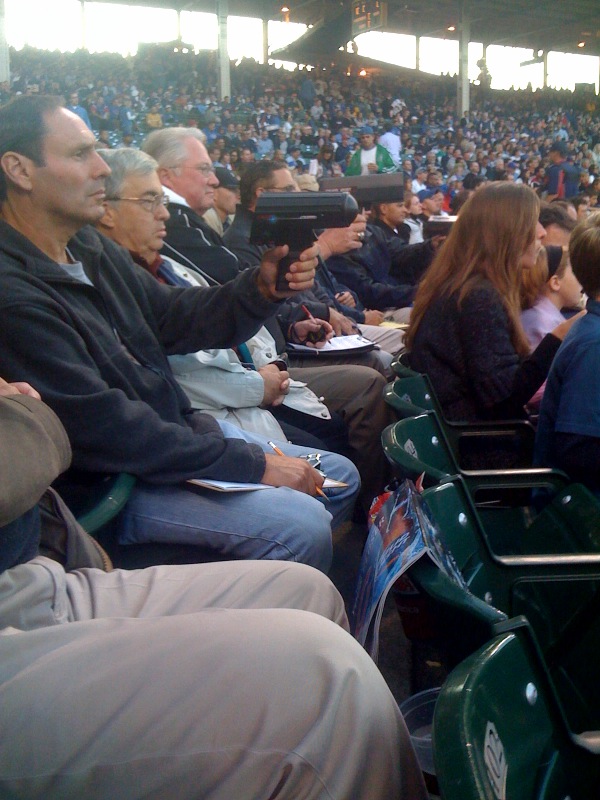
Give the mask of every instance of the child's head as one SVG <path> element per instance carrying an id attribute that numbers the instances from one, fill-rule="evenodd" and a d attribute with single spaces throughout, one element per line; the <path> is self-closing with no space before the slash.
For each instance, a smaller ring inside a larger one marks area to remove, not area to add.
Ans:
<path id="1" fill-rule="evenodd" d="M 521 301 L 523 309 L 532 307 L 541 296 L 546 296 L 558 309 L 575 307 L 581 299 L 581 286 L 573 272 L 566 247 L 547 245 L 540 252 L 533 269 L 523 271 L 521 289 Z"/>
<path id="2" fill-rule="evenodd" d="M 578 224 L 572 233 L 569 248 L 571 262 L 574 274 L 581 284 L 585 293 L 593 299 L 600 299 L 600 213 L 594 213 Z"/>

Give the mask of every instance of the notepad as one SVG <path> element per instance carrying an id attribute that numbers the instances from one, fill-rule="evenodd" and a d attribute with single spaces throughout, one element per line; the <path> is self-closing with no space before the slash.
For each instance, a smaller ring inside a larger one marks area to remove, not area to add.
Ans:
<path id="1" fill-rule="evenodd" d="M 334 337 L 324 344 L 322 347 L 316 348 L 300 344 L 288 343 L 287 349 L 292 352 L 300 352 L 304 354 L 321 355 L 346 353 L 355 352 L 367 352 L 375 348 L 375 343 L 368 339 L 358 334 L 339 336 Z"/>
<path id="2" fill-rule="evenodd" d="M 276 488 L 269 485 L 260 483 L 251 483 L 222 481 L 207 479 L 189 479 L 186 483 L 196 486 L 218 492 L 225 493 L 256 491 L 267 489 Z M 330 478 L 325 478 L 322 489 L 333 488 L 345 488 L 349 484 Z"/>

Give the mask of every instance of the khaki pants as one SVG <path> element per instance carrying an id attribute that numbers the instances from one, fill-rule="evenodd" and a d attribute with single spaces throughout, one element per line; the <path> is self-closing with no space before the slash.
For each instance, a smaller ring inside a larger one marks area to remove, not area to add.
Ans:
<path id="1" fill-rule="evenodd" d="M 37 558 L 0 575 L 0 739 L 0 797 L 46 800 L 191 800 L 238 800 L 324 798 L 377 800 L 381 798 L 423 799 L 426 795 L 403 720 L 376 666 L 344 629 L 346 621 L 342 600 L 326 576 L 307 566 L 284 562 L 233 562 L 105 573 L 89 569 L 68 574 L 46 558 Z"/>

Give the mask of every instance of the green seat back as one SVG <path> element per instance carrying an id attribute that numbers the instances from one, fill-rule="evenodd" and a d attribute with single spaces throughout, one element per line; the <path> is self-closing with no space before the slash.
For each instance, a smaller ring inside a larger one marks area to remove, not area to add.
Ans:
<path id="1" fill-rule="evenodd" d="M 459 469 L 448 446 L 436 416 L 430 413 L 402 419 L 385 429 L 382 434 L 382 443 L 385 454 L 399 477 L 415 480 L 424 472 L 426 485 L 436 485 L 442 478 L 458 473 Z"/>
<path id="2" fill-rule="evenodd" d="M 510 532 L 514 556 L 541 556 L 537 559 L 516 560 L 496 555 L 480 518 L 460 477 L 424 491 L 423 500 L 439 527 L 441 539 L 451 552 L 469 587 L 476 597 L 511 616 L 524 614 L 532 626 L 564 704 L 570 728 L 577 732 L 592 728 L 600 728 L 600 683 L 597 679 L 597 665 L 600 661 L 600 563 L 594 562 L 600 552 L 596 539 L 598 506 L 594 497 L 582 487 L 574 484 L 556 495 L 528 528 L 523 522 Z M 465 656 L 473 646 L 482 644 L 488 618 L 479 609 L 466 607 L 473 599 L 468 596 L 460 600 L 442 593 L 439 584 L 443 577 L 420 580 L 418 568 L 413 580 L 436 608 L 442 638 L 451 663 Z M 561 560 L 563 556 L 581 553 L 584 545 L 591 560 L 576 564 Z M 555 525 L 551 542 L 544 539 L 547 520 Z M 504 515 L 501 511 L 488 511 L 483 520 L 494 514 Z"/>
<path id="3" fill-rule="evenodd" d="M 413 377 L 421 375 L 410 367 L 408 363 L 408 354 L 404 352 L 396 356 L 391 363 L 392 372 L 399 377 Z"/>
<path id="4" fill-rule="evenodd" d="M 399 418 L 410 416 L 415 416 L 434 409 L 431 393 L 423 376 L 416 374 L 412 377 L 398 378 L 386 386 L 384 390 L 384 399 L 396 412 Z"/>
<path id="5" fill-rule="evenodd" d="M 506 633 L 495 638 L 465 660 L 450 674 L 439 695 L 434 715 L 433 738 L 436 772 L 442 796 L 447 800 L 563 800 L 568 794 L 563 755 L 559 749 L 562 738 L 557 733 L 549 694 L 537 671 L 533 668 L 527 651 L 517 633 Z"/>

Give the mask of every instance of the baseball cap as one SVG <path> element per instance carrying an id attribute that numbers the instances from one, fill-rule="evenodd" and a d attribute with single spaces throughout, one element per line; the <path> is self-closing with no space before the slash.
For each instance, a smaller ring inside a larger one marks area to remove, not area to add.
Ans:
<path id="1" fill-rule="evenodd" d="M 215 174 L 221 187 L 229 189 L 239 189 L 239 182 L 232 172 L 224 167 L 217 167 L 215 170 Z"/>
<path id="2" fill-rule="evenodd" d="M 366 126 L 361 127 L 359 131 L 359 135 L 372 135 L 374 132 L 372 127 L 368 125 L 364 125 Z"/>
<path id="3" fill-rule="evenodd" d="M 435 190 L 421 190 L 417 195 L 420 202 L 422 202 L 433 197 L 436 194 L 440 193 L 440 189 L 436 188 Z"/>

